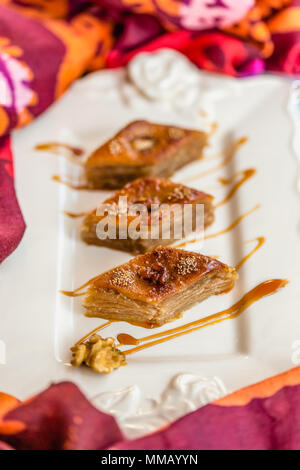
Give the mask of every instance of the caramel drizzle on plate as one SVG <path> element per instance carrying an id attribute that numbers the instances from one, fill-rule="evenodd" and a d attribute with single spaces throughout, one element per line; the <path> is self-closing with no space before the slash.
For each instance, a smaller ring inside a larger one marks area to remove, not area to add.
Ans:
<path id="1" fill-rule="evenodd" d="M 261 207 L 260 204 L 255 205 L 253 208 L 239 216 L 230 226 L 223 230 L 215 233 L 206 235 L 203 237 L 189 241 L 183 242 L 179 244 L 172 246 L 175 248 L 185 247 L 187 245 L 192 244 L 204 239 L 204 240 L 217 237 L 228 232 L 232 230 L 245 218 Z"/>
<path id="2" fill-rule="evenodd" d="M 219 126 L 217 122 L 212 122 L 211 124 L 211 128 L 208 133 L 208 136 L 211 137 L 216 133 L 219 127 Z M 204 115 L 207 114 L 203 111 L 201 111 L 200 114 Z M 206 114 L 203 114 L 204 113 Z"/>
<path id="3" fill-rule="evenodd" d="M 231 319 L 238 317 L 241 314 L 254 303 L 266 296 L 276 293 L 277 291 L 286 286 L 289 281 L 281 279 L 274 279 L 263 282 L 254 288 L 247 293 L 237 302 L 231 307 L 215 314 L 210 315 L 206 317 L 166 331 L 147 336 L 137 339 L 130 335 L 122 333 L 116 337 L 121 345 L 135 345 L 137 346 L 124 352 L 127 355 L 132 354 L 139 351 L 173 339 L 198 330 L 205 327 Z M 148 342 L 148 341 L 153 340 L 155 341 Z M 146 342 L 146 344 L 140 344 Z"/>
<path id="4" fill-rule="evenodd" d="M 88 333 L 83 337 L 75 343 L 75 347 L 76 346 L 82 343 L 86 340 L 93 334 L 94 334 L 99 331 L 107 327 L 113 323 L 114 321 L 112 320 L 110 321 L 108 321 L 100 326 L 96 328 L 90 332 Z"/>
<path id="5" fill-rule="evenodd" d="M 63 155 L 60 150 L 67 150 L 72 153 L 72 155 L 77 157 L 82 156 L 83 152 L 84 151 L 80 148 L 71 146 L 67 144 L 56 142 L 47 142 L 49 143 L 45 143 L 39 144 L 35 146 L 35 150 L 39 151 L 43 151 L 50 152 L 57 155 Z"/>
<path id="6" fill-rule="evenodd" d="M 63 184 L 72 189 L 77 190 L 91 190 L 91 188 L 85 184 L 81 185 L 76 185 L 72 183 L 62 179 L 59 175 L 53 175 L 52 178 L 53 181 Z"/>
<path id="7" fill-rule="evenodd" d="M 225 157 L 222 159 L 224 160 L 214 167 L 198 174 L 184 180 L 184 183 L 187 183 L 193 181 L 197 179 L 214 173 L 218 171 L 227 165 L 234 157 L 236 153 L 242 145 L 243 145 L 248 141 L 248 137 L 243 137 L 234 142 L 231 148 L 225 151 Z"/>
<path id="8" fill-rule="evenodd" d="M 227 233 L 233 229 L 243 220 L 249 215 L 256 211 L 257 210 L 261 207 L 260 204 L 258 204 L 253 207 L 253 208 L 239 216 L 230 226 L 223 230 L 219 232 L 213 234 L 209 234 L 204 237 L 204 239 L 207 239 L 214 238 L 220 235 Z"/>
<path id="9" fill-rule="evenodd" d="M 242 259 L 236 266 L 235 269 L 238 270 L 242 267 L 242 266 L 254 253 L 260 249 L 265 242 L 266 241 L 265 237 L 261 237 L 263 236 L 250 240 L 245 243 L 249 243 L 255 241 L 257 242 L 256 246 L 245 256 Z"/>
<path id="10" fill-rule="evenodd" d="M 247 169 L 239 173 L 240 175 L 241 173 L 241 178 L 237 181 L 228 193 L 226 197 L 213 207 L 217 208 L 223 205 L 229 201 L 243 184 L 251 178 L 256 174 L 256 169 L 252 168 L 251 169 Z M 230 180 L 220 179 L 218 180 L 224 184 L 230 184 Z M 234 180 L 235 178 L 236 174 L 233 178 Z"/>
<path id="11" fill-rule="evenodd" d="M 63 211 L 63 213 L 67 216 L 71 218 L 78 218 L 83 217 L 88 214 L 88 212 L 74 213 L 67 211 Z"/>
<path id="12" fill-rule="evenodd" d="M 92 282 L 97 280 L 101 275 L 102 274 L 95 276 L 74 290 L 73 291 L 69 291 L 61 290 L 60 293 L 69 297 L 74 297 L 81 296 L 85 294 L 85 292 L 79 292 L 83 289 L 92 283 Z"/>
<path id="13" fill-rule="evenodd" d="M 66 296 L 71 297 L 76 297 L 85 295 L 85 292 L 77 292 L 77 289 L 73 291 L 68 291 L 60 290 L 60 293 Z"/>

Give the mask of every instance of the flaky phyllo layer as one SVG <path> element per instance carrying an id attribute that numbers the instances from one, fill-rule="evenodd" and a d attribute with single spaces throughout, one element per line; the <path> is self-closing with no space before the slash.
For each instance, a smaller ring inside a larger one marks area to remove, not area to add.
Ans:
<path id="1" fill-rule="evenodd" d="M 100 207 L 86 215 L 81 228 L 82 239 L 89 244 L 104 246 L 137 254 L 152 250 L 158 246 L 172 244 L 175 240 L 179 240 L 188 236 L 193 232 L 199 237 L 205 227 L 209 226 L 214 221 L 214 214 L 213 197 L 201 191 L 161 178 L 148 177 L 135 180 L 127 185 L 108 199 L 104 201 Z M 137 226 L 137 219 L 144 221 L 144 231 L 138 232 L 136 236 L 131 236 L 130 229 L 131 225 Z M 114 224 L 112 236 L 105 232 L 106 238 L 101 238 L 98 233 L 101 228 L 103 233 L 107 230 L 106 225 L 107 220 Z M 126 218 L 118 215 L 124 208 L 121 204 L 126 204 Z M 126 234 L 125 238 L 119 234 Z"/>
<path id="2" fill-rule="evenodd" d="M 89 286 L 83 301 L 87 316 L 99 317 L 107 319 L 125 321 L 142 326 L 151 327 L 159 326 L 178 317 L 182 312 L 211 296 L 227 292 L 232 289 L 238 276 L 235 270 L 219 261 L 200 254 L 172 248 L 160 247 L 147 254 L 138 256 L 127 263 L 103 274 Z"/>
<path id="3" fill-rule="evenodd" d="M 85 171 L 89 188 L 120 188 L 128 182 L 138 178 L 150 176 L 168 177 L 181 167 L 197 159 L 201 158 L 203 149 L 207 143 L 207 136 L 204 132 L 151 123 L 146 121 L 136 121 L 129 124 L 103 145 L 94 151 L 85 163 Z"/>

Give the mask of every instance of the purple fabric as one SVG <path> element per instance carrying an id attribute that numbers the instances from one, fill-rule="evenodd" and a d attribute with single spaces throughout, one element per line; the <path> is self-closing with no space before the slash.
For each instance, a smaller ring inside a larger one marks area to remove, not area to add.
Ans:
<path id="1" fill-rule="evenodd" d="M 269 398 L 255 399 L 245 406 L 228 407 L 213 405 L 209 405 L 194 412 L 180 419 L 170 426 L 163 430 L 135 441 L 126 441 L 120 443 L 112 448 L 120 450 L 140 449 L 149 450 L 267 450 L 300 450 L 300 386 L 285 387 Z"/>
<path id="2" fill-rule="evenodd" d="M 164 30 L 161 25 L 156 18 L 149 15 L 131 15 L 124 19 L 122 33 L 120 38 L 117 42 L 115 46 L 125 52 L 132 49 L 139 47 L 146 43 L 155 38 L 164 32 Z"/>
<path id="3" fill-rule="evenodd" d="M 296 75 L 300 75 L 300 31 L 297 32 L 293 32 L 282 34 L 276 34 L 272 36 L 273 43 L 276 49 L 276 54 L 272 55 L 267 62 L 267 67 L 269 70 L 281 72 L 283 69 L 287 74 Z"/>
<path id="4" fill-rule="evenodd" d="M 37 103 L 30 106 L 30 112 L 34 115 L 38 115 L 48 107 L 55 100 L 56 77 L 65 52 L 65 46 L 59 39 L 40 22 L 25 16 L 10 8 L 0 5 L 1 36 L 10 38 L 11 45 L 21 45 L 22 49 L 22 60 L 33 73 L 31 87 L 35 92 L 38 97 Z M 16 126 L 18 118 L 18 109 L 13 105 L 9 110 L 10 123 L 10 127 Z M 12 97 L 15 94 L 12 88 Z"/>
<path id="5" fill-rule="evenodd" d="M 26 429 L 14 435 L 0 435 L 0 440 L 4 441 L 9 445 L 20 450 L 96 450 L 105 449 L 123 438 L 122 434 L 113 417 L 103 413 L 94 408 L 75 385 L 69 382 L 63 382 L 51 386 L 46 390 L 27 402 L 6 414 L 4 422 L 20 422 L 25 424 Z"/>
<path id="6" fill-rule="evenodd" d="M 14 187 L 12 163 L 12 157 L 9 144 L 9 139 L 2 138 L 0 141 L 0 263 L 17 247 L 21 240 L 25 229 L 25 223 L 17 201 Z"/>

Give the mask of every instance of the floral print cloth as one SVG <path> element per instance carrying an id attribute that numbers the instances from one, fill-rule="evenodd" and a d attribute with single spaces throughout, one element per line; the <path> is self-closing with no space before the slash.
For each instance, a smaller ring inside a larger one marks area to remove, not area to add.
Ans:
<path id="1" fill-rule="evenodd" d="M 28 123 L 47 108 L 54 100 L 58 98 L 75 79 L 92 70 L 123 65 L 136 53 L 144 49 L 151 50 L 166 46 L 180 50 L 201 68 L 237 76 L 242 76 L 260 73 L 266 69 L 295 73 L 299 72 L 300 44 L 300 0 L 192 0 L 94 0 L 94 5 L 84 0 L 54 0 L 50 2 L 43 0 L 0 0 L 0 136 L 6 135 L 13 129 Z"/>

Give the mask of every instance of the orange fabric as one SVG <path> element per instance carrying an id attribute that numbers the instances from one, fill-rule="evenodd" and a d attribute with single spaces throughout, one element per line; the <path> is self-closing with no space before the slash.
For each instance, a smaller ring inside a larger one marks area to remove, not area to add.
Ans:
<path id="1" fill-rule="evenodd" d="M 106 54 L 112 48 L 112 25 L 101 21 L 97 18 L 84 13 L 75 17 L 69 24 L 61 21 L 49 20 L 45 22 L 46 27 L 56 35 L 64 43 L 66 50 L 64 58 L 57 76 L 57 82 L 56 97 L 60 96 L 72 82 L 92 66 L 94 60 L 96 60 L 96 53 L 99 40 L 103 42 L 101 57 L 102 63 L 98 60 L 99 68 L 103 68 Z M 78 55 L 82 55 L 82 60 L 78 60 Z M 85 51 L 84 55 L 81 51 Z"/>
<path id="2" fill-rule="evenodd" d="M 222 406 L 242 406 L 248 404 L 252 400 L 256 398 L 263 398 L 268 397 L 274 394 L 279 391 L 282 387 L 289 386 L 298 385 L 300 382 L 300 367 L 297 367 L 280 374 L 264 380 L 264 381 L 255 384 L 242 389 L 227 396 L 213 403 Z"/>
<path id="3" fill-rule="evenodd" d="M 21 4 L 15 3 L 11 0 L 0 0 L 0 4 L 10 6 L 8 7 L 16 10 L 27 16 L 32 18 L 43 19 L 61 19 L 66 17 L 69 12 L 69 0 L 53 0 L 49 2 L 42 0 L 23 0 Z"/>
<path id="4" fill-rule="evenodd" d="M 14 434 L 21 431 L 25 429 L 25 424 L 18 421 L 9 420 L 11 421 L 1 421 L 5 414 L 17 407 L 20 403 L 18 400 L 10 395 L 6 394 L 0 392 L 0 434 L 5 434 L 9 435 Z"/>
<path id="5" fill-rule="evenodd" d="M 268 25 L 271 33 L 285 33 L 291 31 L 298 31 L 300 24 L 300 7 L 291 7 L 291 8 L 284 10 L 280 12 L 273 18 L 269 20 Z"/>
<path id="6" fill-rule="evenodd" d="M 272 24 L 272 20 L 267 19 L 272 16 L 276 10 L 280 10 L 290 4 L 292 0 L 256 0 L 255 6 L 251 9 L 243 20 L 236 25 L 225 29 L 225 31 L 249 42 L 252 43 L 260 48 L 264 58 L 270 57 L 274 51 L 274 46 L 271 37 L 270 24 Z M 284 16 L 278 20 L 283 28 L 285 27 L 286 19 Z M 291 10 L 287 8 L 280 13 L 286 13 L 288 18 L 291 16 L 287 13 Z M 299 27 L 299 21 L 298 23 L 298 29 Z"/>

